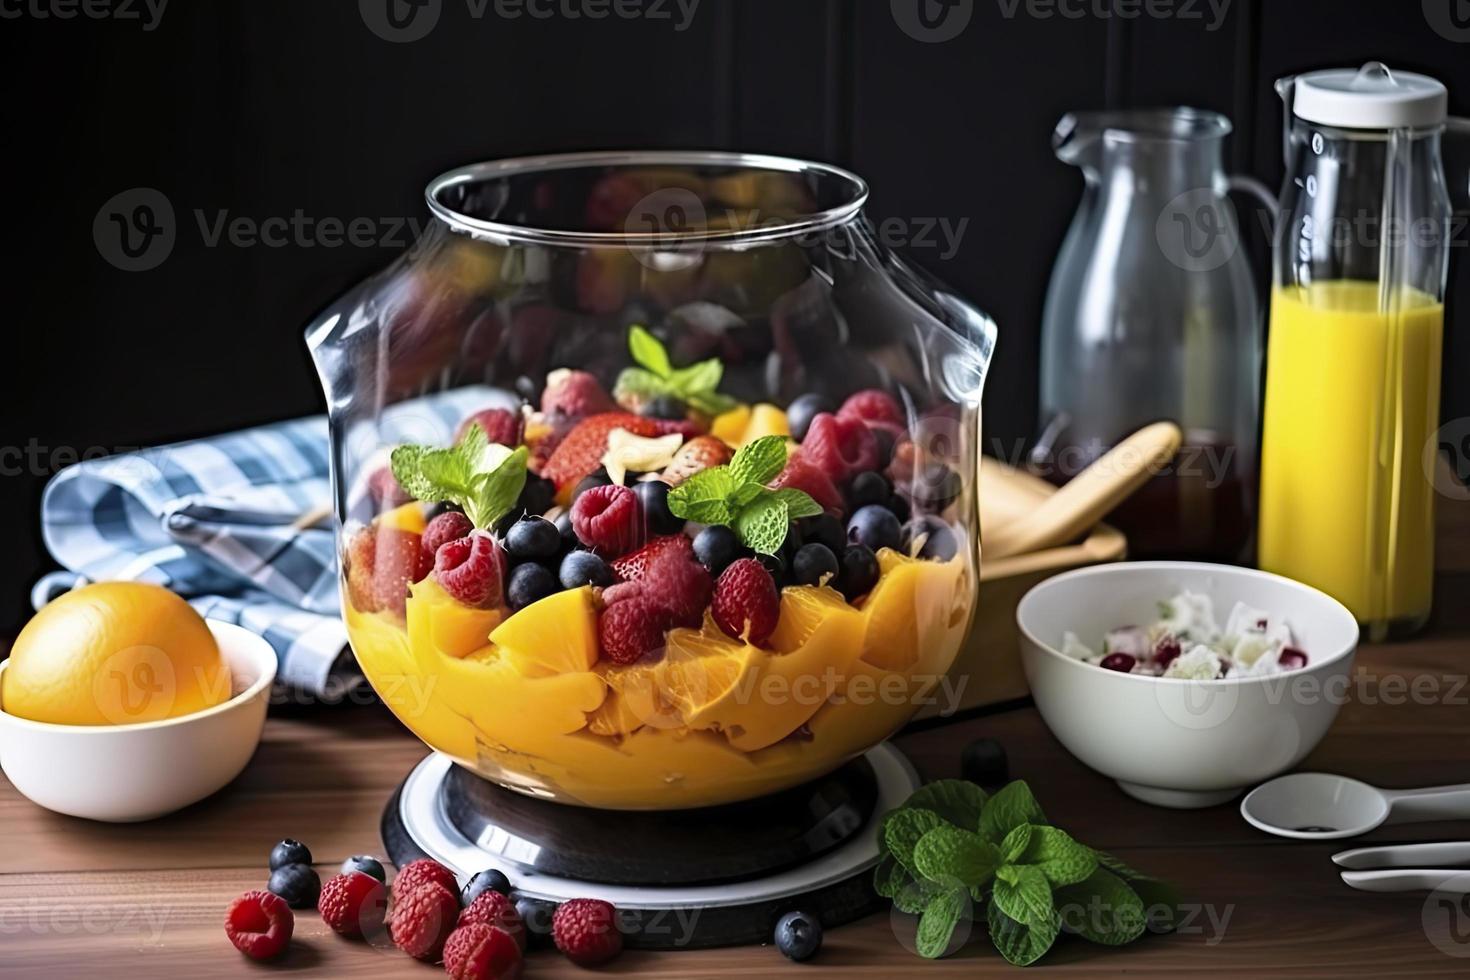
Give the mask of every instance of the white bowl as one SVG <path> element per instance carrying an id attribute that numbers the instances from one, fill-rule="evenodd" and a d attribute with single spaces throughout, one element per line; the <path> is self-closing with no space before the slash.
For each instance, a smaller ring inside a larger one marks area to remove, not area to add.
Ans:
<path id="1" fill-rule="evenodd" d="M 1161 806 L 1184 808 L 1210 806 L 1230 800 L 1248 786 L 1292 768 L 1318 744 L 1346 698 L 1359 629 L 1353 615 L 1340 603 L 1316 589 L 1270 573 L 1230 566 L 1181 562 L 1137 562 L 1087 568 L 1056 576 L 1029 590 L 1017 607 L 1024 670 L 1037 708 L 1057 739 L 1082 762 L 1113 779 L 1131 796 Z M 1114 627 L 1155 621 L 1157 604 L 1184 590 L 1210 595 L 1220 616 L 1238 601 L 1283 616 L 1309 660 L 1305 668 L 1273 676 L 1192 680 L 1135 675 L 1104 669 L 1060 653 L 1063 633 L 1070 630 L 1091 645 Z"/>
<path id="2" fill-rule="evenodd" d="M 233 697 L 225 703 L 194 714 L 152 722 L 113 726 L 73 726 L 30 721 L 5 713 L 0 702 L 0 767 L 17 790 L 40 806 L 61 813 L 107 822 L 131 822 L 156 818 L 203 799 L 232 781 L 248 763 L 260 740 L 278 661 L 266 640 L 236 625 L 209 620 L 208 624 L 231 671 Z M 8 663 L 0 664 L 0 679 Z"/>

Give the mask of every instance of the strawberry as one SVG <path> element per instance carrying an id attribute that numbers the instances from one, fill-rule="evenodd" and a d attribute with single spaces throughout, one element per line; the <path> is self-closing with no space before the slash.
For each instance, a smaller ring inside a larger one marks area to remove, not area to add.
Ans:
<path id="1" fill-rule="evenodd" d="M 569 431 L 542 467 L 540 475 L 553 481 L 559 489 L 568 485 L 573 485 L 598 468 L 607 450 L 608 435 L 614 428 L 622 428 L 637 436 L 648 437 L 665 434 L 666 422 L 622 412 L 606 412 L 585 418 Z"/>
<path id="2" fill-rule="evenodd" d="M 858 473 L 876 468 L 879 460 L 877 440 L 861 418 L 851 416 L 843 417 L 822 413 L 813 420 L 801 448 L 804 457 L 824 472 L 834 483 L 843 483 Z"/>
<path id="3" fill-rule="evenodd" d="M 617 405 L 595 377 L 590 372 L 561 369 L 549 373 L 541 399 L 541 411 L 548 415 L 560 415 L 578 419 L 591 415 L 617 411 Z"/>
<path id="4" fill-rule="evenodd" d="M 475 413 L 463 420 L 456 433 L 454 441 L 458 444 L 472 424 L 479 423 L 489 442 L 510 447 L 519 446 L 522 442 L 524 421 L 520 412 L 502 408 L 489 408 Z"/>
<path id="5" fill-rule="evenodd" d="M 356 609 L 366 612 L 389 610 L 401 615 L 405 612 L 408 586 L 425 578 L 433 568 L 433 559 L 424 552 L 419 534 L 385 526 L 371 526 L 358 532 L 350 541 L 346 559 L 349 600 Z"/>
<path id="6" fill-rule="evenodd" d="M 404 505 L 413 499 L 403 489 L 389 468 L 385 466 L 377 469 L 368 478 L 367 485 L 369 496 L 381 509 L 388 509 Z"/>
<path id="7" fill-rule="evenodd" d="M 789 487 L 804 491 L 825 509 L 835 514 L 840 514 L 844 508 L 843 496 L 829 476 L 821 469 L 804 458 L 804 454 L 798 451 L 791 454 L 785 469 L 769 485 L 774 489 Z"/>
<path id="8" fill-rule="evenodd" d="M 743 558 L 735 561 L 721 574 L 715 586 L 711 611 L 716 624 L 730 637 L 746 640 L 753 645 L 762 646 L 776 628 L 780 613 L 780 596 L 771 574 L 756 558 Z"/>
<path id="9" fill-rule="evenodd" d="M 719 438 L 712 436 L 696 436 L 681 446 L 670 463 L 662 472 L 663 479 L 672 486 L 677 486 L 695 474 L 705 469 L 727 464 L 733 456 L 731 448 Z"/>
<path id="10" fill-rule="evenodd" d="M 887 393 L 879 389 L 865 389 L 852 394 L 842 405 L 836 414 L 841 418 L 857 418 L 870 425 L 878 424 L 904 429 L 906 422 L 904 411 L 897 401 Z"/>
<path id="11" fill-rule="evenodd" d="M 612 570 L 620 581 L 636 582 L 643 578 L 649 567 L 667 555 L 673 555 L 693 560 L 693 549 L 689 538 L 681 533 L 654 538 L 642 548 L 611 563 Z"/>

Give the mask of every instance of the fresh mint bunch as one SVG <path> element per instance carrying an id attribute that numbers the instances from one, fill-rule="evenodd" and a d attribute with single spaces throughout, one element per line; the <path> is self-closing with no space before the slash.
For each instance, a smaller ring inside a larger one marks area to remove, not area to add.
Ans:
<path id="1" fill-rule="evenodd" d="M 1042 958 L 1065 927 L 1095 944 L 1122 945 L 1137 939 L 1150 924 L 1146 914 L 1145 895 L 1159 908 L 1172 909 L 1175 903 L 1164 885 L 1077 841 L 1048 822 L 1025 782 L 1016 780 L 990 797 L 977 785 L 959 780 L 943 780 L 925 785 L 881 821 L 878 832 L 885 855 L 875 872 L 875 889 L 903 912 L 920 916 L 915 946 L 922 957 L 937 958 L 949 952 L 956 927 L 965 919 L 984 920 L 995 948 L 1012 964 L 1026 966 Z"/>
<path id="2" fill-rule="evenodd" d="M 621 372 L 615 384 L 614 395 L 621 401 L 624 395 L 647 399 L 663 396 L 672 396 L 708 415 L 717 415 L 735 408 L 737 401 L 716 391 L 723 376 L 723 364 L 718 358 L 702 361 L 684 368 L 674 368 L 664 345 L 641 325 L 632 325 L 629 336 L 630 354 L 638 367 L 630 367 Z"/>
<path id="3" fill-rule="evenodd" d="M 668 503 L 673 515 L 704 524 L 719 524 L 731 527 L 745 546 L 758 553 L 774 555 L 784 541 L 793 520 L 820 514 L 823 508 L 805 492 L 792 488 L 774 490 L 764 485 L 783 472 L 787 459 L 786 439 L 778 435 L 770 435 L 752 441 L 738 450 L 729 464 L 703 469 L 669 492 Z"/>
<path id="4" fill-rule="evenodd" d="M 529 453 L 526 447 L 512 449 L 489 442 L 486 433 L 478 423 L 473 423 L 455 446 L 447 448 L 405 444 L 393 449 L 390 463 L 393 474 L 404 491 L 416 499 L 428 503 L 448 502 L 460 506 L 476 528 L 489 529 L 514 507 L 525 485 Z"/>

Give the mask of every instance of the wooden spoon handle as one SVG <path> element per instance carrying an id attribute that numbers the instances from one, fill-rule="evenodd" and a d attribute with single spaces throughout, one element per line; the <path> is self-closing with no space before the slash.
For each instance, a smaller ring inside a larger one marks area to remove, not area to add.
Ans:
<path id="1" fill-rule="evenodd" d="M 996 558 L 1039 550 L 1063 544 L 1086 532 L 1177 454 L 1182 441 L 1182 432 L 1173 422 L 1160 422 L 1145 427 L 1118 444 L 1023 517 L 995 529 L 983 539 L 984 558 Z"/>

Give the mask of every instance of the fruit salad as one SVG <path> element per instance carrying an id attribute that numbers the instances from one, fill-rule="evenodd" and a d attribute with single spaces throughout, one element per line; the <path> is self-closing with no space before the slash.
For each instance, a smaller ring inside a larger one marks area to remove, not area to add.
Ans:
<path id="1" fill-rule="evenodd" d="M 344 611 L 353 647 L 372 684 L 403 722 L 431 745 L 486 777 L 526 793 L 589 806 L 662 809 L 711 805 L 765 794 L 817 777 L 879 742 L 903 724 L 949 668 L 970 622 L 975 587 L 975 556 L 956 511 L 972 504 L 959 473 L 913 438 L 912 412 L 886 391 L 864 389 L 837 403 L 812 393 L 786 404 L 740 404 L 721 393 L 718 359 L 675 368 L 659 339 L 636 325 L 629 331 L 629 365 L 608 389 L 591 372 L 552 370 L 535 404 L 481 411 L 465 420 L 452 446 L 400 445 L 352 491 L 373 503 L 375 518 L 343 530 Z"/>
<path id="2" fill-rule="evenodd" d="M 1149 626 L 1127 625 L 1110 630 L 1103 639 L 1101 652 L 1096 652 L 1070 631 L 1063 635 L 1063 653 L 1105 669 L 1141 675 L 1195 680 L 1272 675 L 1305 668 L 1309 656 L 1297 646 L 1289 625 L 1279 616 L 1236 602 L 1222 629 L 1217 623 L 1213 600 L 1207 595 L 1185 591 L 1167 601 L 1159 602 L 1159 618 Z"/>

